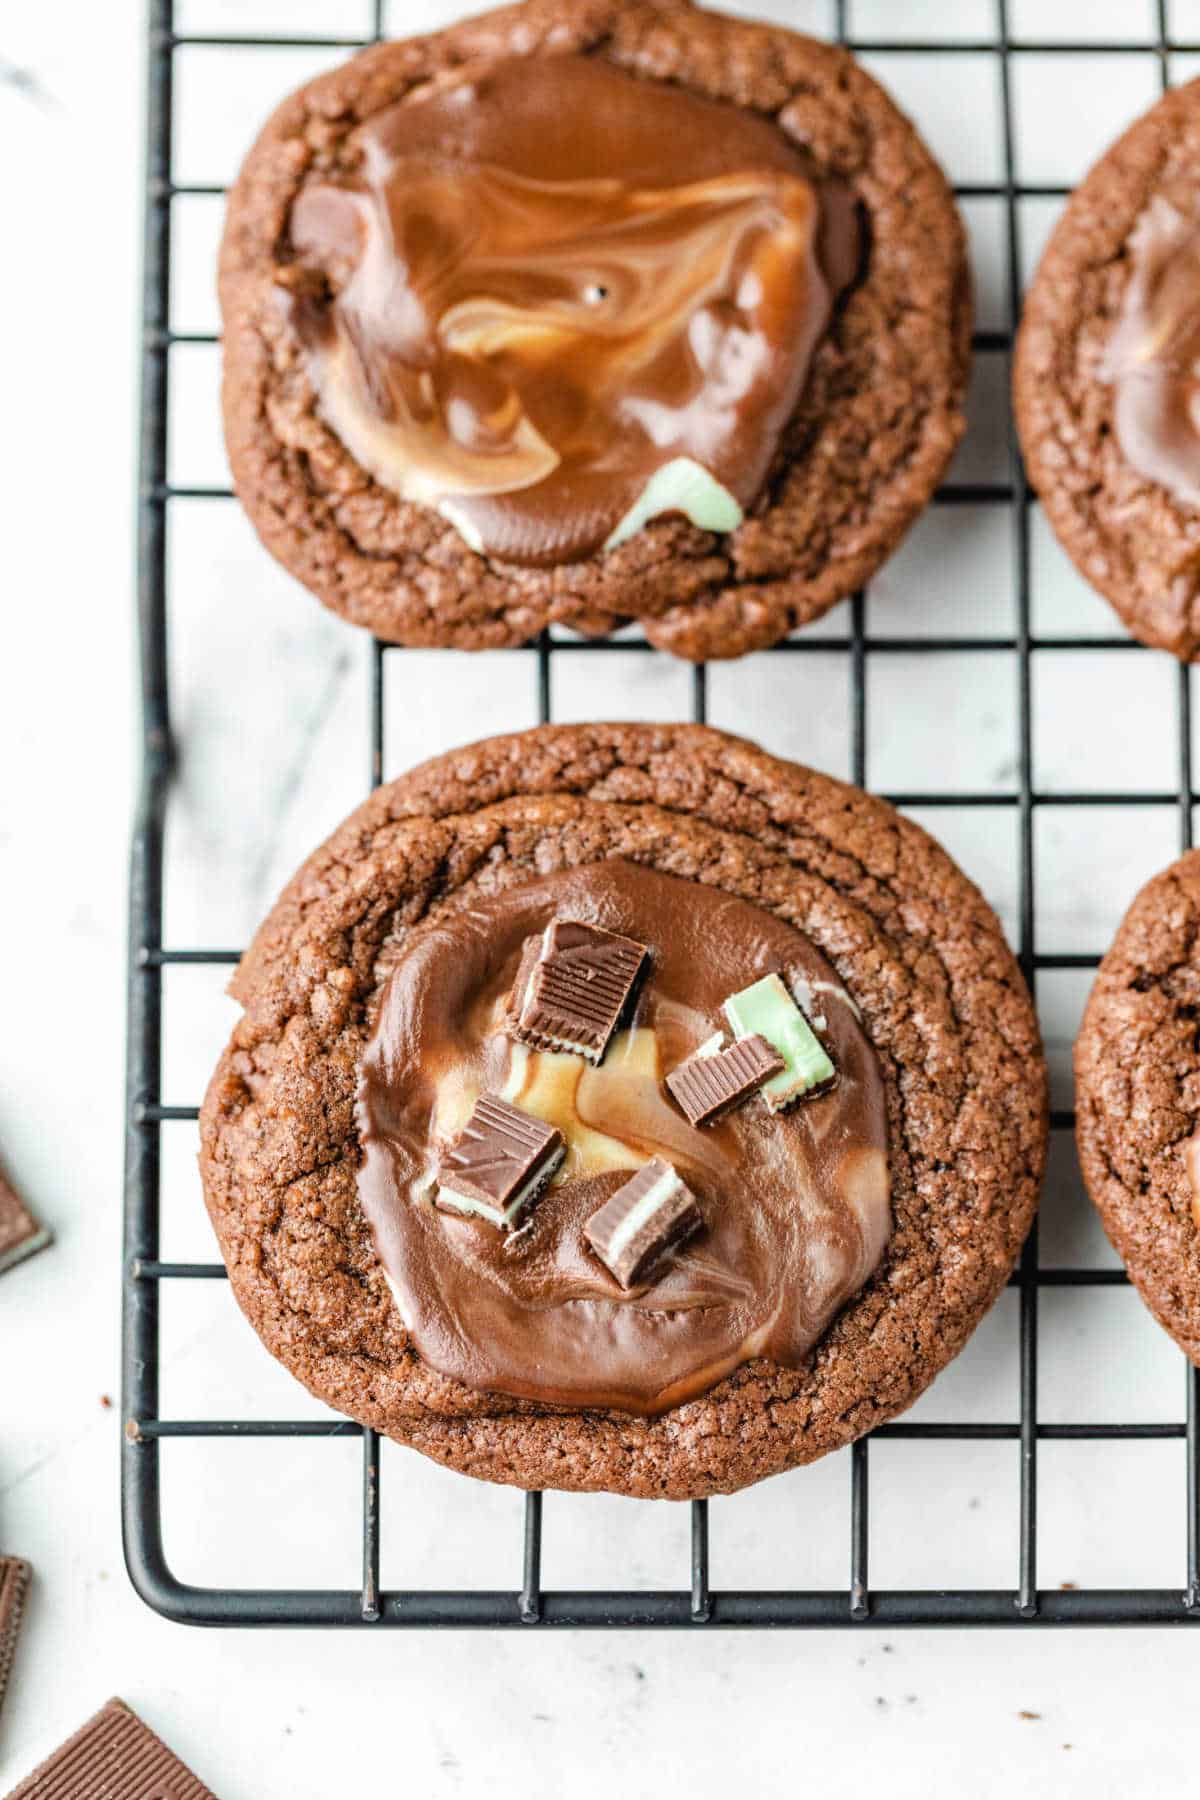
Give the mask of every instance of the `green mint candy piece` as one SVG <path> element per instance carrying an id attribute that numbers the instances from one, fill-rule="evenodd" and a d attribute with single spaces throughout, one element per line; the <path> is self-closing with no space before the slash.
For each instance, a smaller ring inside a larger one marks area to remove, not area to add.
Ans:
<path id="1" fill-rule="evenodd" d="M 784 1059 L 786 1068 L 763 1084 L 761 1091 L 770 1110 L 779 1112 L 805 1093 L 832 1080 L 836 1072 L 833 1063 L 781 978 L 773 973 L 727 999 L 723 1009 L 731 1028 L 738 1039 L 758 1034 L 764 1037 Z"/>
<path id="2" fill-rule="evenodd" d="M 730 533 L 743 522 L 744 514 L 737 500 L 707 469 L 689 457 L 678 457 L 656 470 L 637 500 L 607 539 L 604 548 L 609 551 L 624 542 L 652 520 L 670 512 L 681 512 L 698 528 L 720 533 Z"/>

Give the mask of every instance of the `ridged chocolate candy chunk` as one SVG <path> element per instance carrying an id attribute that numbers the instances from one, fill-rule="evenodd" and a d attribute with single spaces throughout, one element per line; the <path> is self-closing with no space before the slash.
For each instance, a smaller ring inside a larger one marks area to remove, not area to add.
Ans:
<path id="1" fill-rule="evenodd" d="M 513 994 L 514 1036 L 535 1048 L 574 1053 L 597 1065 L 601 1061 L 649 954 L 644 946 L 630 939 L 578 921 L 554 921 L 547 929 L 536 954 L 529 950 L 523 959 Z"/>
<path id="2" fill-rule="evenodd" d="M 23 1617 L 30 1576 L 29 1564 L 13 1556 L 0 1556 L 0 1706 L 2 1706 L 12 1667 L 16 1643 Z"/>
<path id="3" fill-rule="evenodd" d="M 657 1157 L 648 1162 L 603 1205 L 587 1224 L 585 1235 L 592 1247 L 624 1289 L 638 1285 L 672 1251 L 703 1226 L 703 1218 L 696 1197 L 671 1165 Z"/>
<path id="4" fill-rule="evenodd" d="M 217 1800 L 214 1795 L 120 1699 L 112 1699 L 78 1732 L 14 1790 L 7 1800 Z"/>
<path id="5" fill-rule="evenodd" d="M 699 1052 L 667 1076 L 667 1086 L 693 1126 L 708 1123 L 758 1090 L 766 1080 L 784 1071 L 785 1060 L 763 1036 L 755 1034 L 715 1053 Z"/>
<path id="6" fill-rule="evenodd" d="M 562 1133 L 495 1096 L 486 1094 L 478 1101 L 463 1134 L 442 1154 L 438 1204 L 464 1213 L 477 1214 L 502 1227 L 510 1226 L 552 1176 L 565 1151 Z"/>
<path id="7" fill-rule="evenodd" d="M 0 1274 L 50 1244 L 52 1234 L 37 1221 L 0 1170 Z"/>

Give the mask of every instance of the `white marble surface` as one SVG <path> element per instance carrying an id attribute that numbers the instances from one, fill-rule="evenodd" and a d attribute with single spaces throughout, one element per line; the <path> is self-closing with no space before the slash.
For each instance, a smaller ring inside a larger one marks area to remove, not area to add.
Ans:
<path id="1" fill-rule="evenodd" d="M 65 0 L 53 7 L 0 5 L 0 140 L 5 168 L 4 586 L 0 709 L 0 1140 L 22 1184 L 58 1233 L 57 1247 L 4 1280 L 0 1303 L 0 1545 L 31 1557 L 38 1581 L 0 1734 L 2 1790 L 110 1693 L 121 1692 L 193 1762 L 224 1800 L 331 1800 L 359 1783 L 379 1793 L 650 1794 L 671 1778 L 698 1796 L 778 1792 L 785 1777 L 841 1797 L 882 1779 L 894 1795 L 1174 1795 L 1195 1784 L 1197 1636 L 1184 1632 L 502 1637 L 197 1633 L 158 1620 L 133 1596 L 121 1564 L 117 1503 L 118 1311 L 125 859 L 135 768 L 131 574 L 141 82 L 140 7 Z M 262 553 L 234 505 L 194 501 L 172 513 L 172 658 L 182 768 L 171 817 L 167 942 L 239 945 L 299 856 L 359 798 L 366 782 L 366 646 L 299 593 Z M 348 1585 L 356 1579 L 357 1445 L 175 1444 L 165 1451 L 167 1555 L 193 1581 Z M 1016 1578 L 1016 1448 L 887 1443 L 872 1453 L 872 1580 L 878 1585 L 1011 1585 Z M 1183 1584 L 1182 1449 L 1166 1444 L 1041 1448 L 1041 1582 Z M 1013 671 L 1006 657 L 885 657 L 871 662 L 868 778 L 881 788 L 1006 790 L 1014 778 Z M 1041 790 L 1173 785 L 1176 677 L 1164 658 L 1062 651 L 1039 656 L 1034 683 L 1036 782 Z M 1181 1417 L 1182 1363 L 1128 1292 L 1044 1295 L 1041 1413 L 1050 1420 Z M 384 1462 L 384 1584 L 518 1581 L 520 1497 L 452 1477 L 391 1446 Z M 1176 848 L 1171 810 L 1046 811 L 1038 817 L 1039 942 L 1045 950 L 1102 946 L 1134 885 Z M 1011 626 L 1010 543 L 1001 513 L 957 508 L 932 512 L 871 590 L 872 631 L 1001 633 Z M 849 1469 L 843 1456 L 712 1508 L 713 1585 L 845 1584 Z M 163 1412 L 169 1416 L 315 1416 L 319 1410 L 262 1352 L 216 1283 L 173 1288 L 163 1302 Z M 1013 71 L 1023 176 L 1069 180 L 1155 90 L 1152 57 L 1087 57 L 1018 60 Z M 835 652 L 713 670 L 710 715 L 795 755 L 848 772 L 846 661 Z M 545 1585 L 682 1585 L 688 1564 L 685 1509 L 553 1497 L 546 1505 Z M 181 52 L 177 149 L 181 177 L 222 181 L 272 100 L 329 54 Z M 995 179 L 1001 150 L 994 61 L 871 56 L 961 180 Z M 687 711 L 687 673 L 658 657 L 557 658 L 555 714 L 670 717 Z M 919 1407 L 928 1419 L 1016 1417 L 1016 1307 L 1010 1294 Z M 232 1015 L 211 970 L 167 976 L 164 1100 L 195 1101 Z M 387 771 L 460 736 L 464 712 L 449 705 L 449 658 L 390 660 Z M 170 467 L 181 483 L 225 478 L 213 397 L 214 351 L 175 352 Z M 356 30 L 366 0 L 180 0 L 185 28 Z M 1015 834 L 1010 813 L 951 809 L 930 821 L 1013 922 Z M 1151 0 L 1012 0 L 1018 34 L 1140 36 L 1153 26 Z M 174 324 L 212 328 L 211 263 L 220 203 L 179 201 Z M 1069 1144 L 1058 1144 L 1043 1223 L 1046 1262 L 1112 1260 L 1079 1191 Z M 988 0 L 855 0 L 858 34 L 989 34 Z M 534 718 L 532 660 L 460 658 L 473 733 Z M 209 1258 L 189 1125 L 166 1134 L 163 1254 Z M 1035 523 L 1034 624 L 1058 634 L 1112 626 Z M 963 478 L 1004 477 L 1003 358 L 980 357 Z M 987 199 L 968 204 L 984 328 L 1007 323 L 1001 212 Z M 1041 984 L 1059 1104 L 1068 1104 L 1067 1047 L 1087 981 L 1059 974 Z M 829 29 L 821 1 L 745 0 L 741 9 Z M 459 0 L 392 0 L 394 30 L 453 16 Z M 1027 201 L 1020 226 L 1031 261 L 1057 205 Z M 1174 28 L 1200 37 L 1200 4 L 1175 0 Z"/>

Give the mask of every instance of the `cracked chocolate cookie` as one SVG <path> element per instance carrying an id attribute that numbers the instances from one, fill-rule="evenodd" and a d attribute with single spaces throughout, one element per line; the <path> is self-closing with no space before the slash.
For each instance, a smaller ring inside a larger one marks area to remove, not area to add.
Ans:
<path id="1" fill-rule="evenodd" d="M 1191 661 L 1200 650 L 1200 315 L 1196 302 L 1200 268 L 1200 80 L 1166 94 L 1111 147 L 1074 192 L 1046 250 L 1025 303 L 1015 362 L 1015 402 L 1026 466 L 1056 535 L 1085 578 L 1108 599 L 1137 639 Z"/>
<path id="2" fill-rule="evenodd" d="M 1134 899 L 1099 970 L 1076 1045 L 1077 1141 L 1086 1184 L 1107 1232 L 1145 1303 L 1194 1363 L 1200 1364 L 1200 1050 L 1196 1042 L 1200 1004 L 1200 851 L 1192 851 L 1150 881 Z"/>
<path id="3" fill-rule="evenodd" d="M 469 649 L 519 644 L 553 621 L 595 635 L 637 617 L 654 643 L 687 658 L 732 657 L 775 641 L 867 582 L 929 499 L 962 432 L 971 315 L 964 234 L 950 189 L 911 124 L 843 49 L 671 0 L 526 0 L 433 35 L 373 48 L 297 92 L 267 122 L 231 194 L 220 265 L 226 438 L 237 491 L 266 546 L 329 607 L 388 641 Z"/>
<path id="4" fill-rule="evenodd" d="M 514 1485 L 684 1498 L 729 1491 L 834 1450 L 908 1406 L 963 1343 L 1002 1288 L 1036 1209 L 1047 1128 L 1045 1074 L 1035 1016 L 1016 963 L 986 902 L 934 841 L 882 801 L 703 726 L 550 726 L 443 755 L 374 794 L 298 872 L 257 935 L 231 985 L 245 1011 L 210 1085 L 201 1119 L 204 1192 L 238 1302 L 268 1348 L 325 1402 L 452 1467 Z"/>

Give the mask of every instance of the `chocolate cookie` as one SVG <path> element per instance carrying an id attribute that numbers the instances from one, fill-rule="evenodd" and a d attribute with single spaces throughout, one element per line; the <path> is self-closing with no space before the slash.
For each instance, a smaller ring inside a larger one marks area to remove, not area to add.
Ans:
<path id="1" fill-rule="evenodd" d="M 271 1351 L 328 1404 L 454 1467 L 504 1483 L 682 1498 L 732 1490 L 835 1449 L 906 1407 L 960 1347 L 1002 1288 L 1034 1213 L 1047 1139 L 1045 1074 L 1033 1007 L 992 911 L 936 843 L 881 801 L 702 726 L 557 726 L 484 742 L 429 763 L 373 795 L 291 881 L 244 958 L 231 988 L 245 1009 L 201 1110 L 205 1196 L 240 1305 Z M 663 1076 L 722 1050 L 722 1038 L 749 1044 L 761 1086 L 749 1095 L 746 1055 L 700 1085 L 723 1089 L 713 1117 L 694 1120 Z M 543 1129 L 459 1156 L 465 1133 L 506 1131 L 514 1108 L 568 1140 L 566 1164 Z M 565 965 L 534 979 L 536 962 L 583 955 L 584 995 L 571 1000 Z M 582 1043 L 586 1056 L 521 1043 L 521 1029 Z M 595 996 L 595 960 L 620 967 L 604 998 Z M 483 1191 L 490 1216 L 470 1216 L 460 1202 Z"/>
<path id="2" fill-rule="evenodd" d="M 1113 145 L 1074 192 L 1046 250 L 1025 303 L 1015 362 L 1015 403 L 1028 472 L 1057 536 L 1084 576 L 1109 600 L 1137 638 L 1191 661 L 1200 649 L 1200 344 L 1200 314 L 1195 306 L 1200 256 L 1200 80 L 1165 95 Z"/>
<path id="3" fill-rule="evenodd" d="M 231 194 L 220 266 L 226 436 L 237 491 L 265 544 L 325 604 L 389 641 L 470 649 L 520 644 L 552 621 L 595 635 L 637 617 L 654 643 L 688 658 L 729 657 L 772 643 L 865 583 L 925 506 L 961 436 L 971 317 L 964 234 L 949 186 L 911 125 L 846 51 L 782 30 L 699 10 L 687 0 L 526 0 L 430 36 L 370 49 L 291 96 L 264 127 Z"/>
<path id="4" fill-rule="evenodd" d="M 1076 1046 L 1077 1139 L 1086 1184 L 1107 1232 L 1146 1304 L 1193 1361 L 1200 1365 L 1200 1057 L 1196 1039 L 1196 1013 L 1200 989 L 1200 851 L 1192 851 L 1150 881 L 1134 899 L 1098 972 Z"/>

